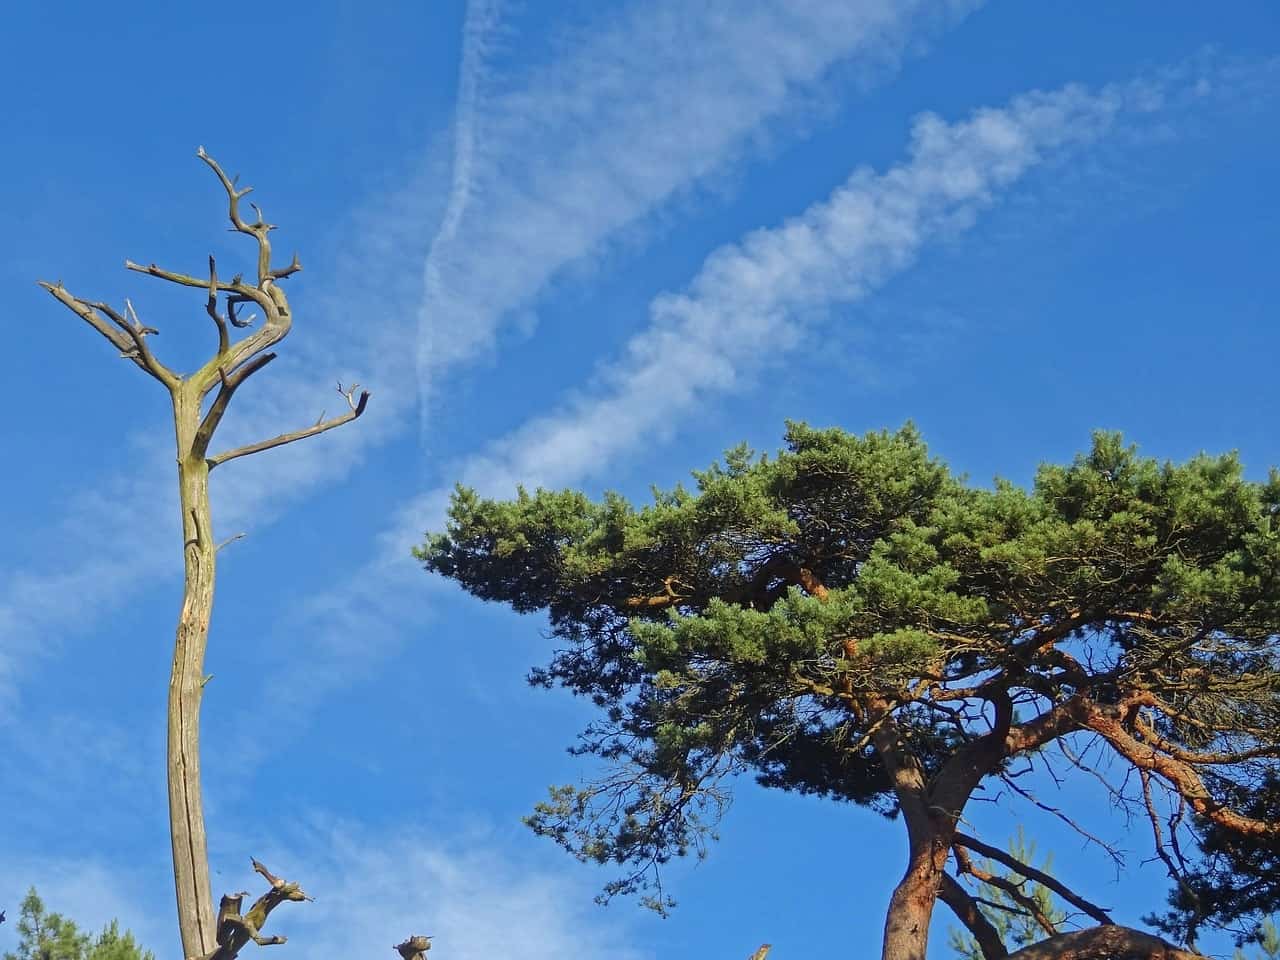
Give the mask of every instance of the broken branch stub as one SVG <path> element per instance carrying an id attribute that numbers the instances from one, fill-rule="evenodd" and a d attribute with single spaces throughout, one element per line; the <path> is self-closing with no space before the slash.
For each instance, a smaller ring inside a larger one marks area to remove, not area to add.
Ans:
<path id="1" fill-rule="evenodd" d="M 221 899 L 217 922 L 215 949 L 201 956 L 198 960 L 233 960 L 250 941 L 261 946 L 285 944 L 287 938 L 280 935 L 266 936 L 262 934 L 262 928 L 271 912 L 282 903 L 289 901 L 299 902 L 314 900 L 302 891 L 298 883 L 284 880 L 273 874 L 260 862 L 251 857 L 253 869 L 268 881 L 271 888 L 257 899 L 247 913 L 241 913 L 241 906 L 247 891 L 224 895 Z"/>
<path id="2" fill-rule="evenodd" d="M 410 937 L 400 944 L 396 944 L 394 948 L 404 960 L 425 960 L 425 953 L 431 949 L 431 936 L 419 936 Z"/>

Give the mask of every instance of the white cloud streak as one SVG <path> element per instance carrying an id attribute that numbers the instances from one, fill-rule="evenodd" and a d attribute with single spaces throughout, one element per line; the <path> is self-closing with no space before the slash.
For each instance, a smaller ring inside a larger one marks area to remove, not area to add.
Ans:
<path id="1" fill-rule="evenodd" d="M 712 253 L 686 289 L 653 299 L 648 328 L 631 339 L 620 358 L 600 370 L 598 384 L 556 412 L 533 419 L 456 469 L 460 481 L 489 495 L 509 496 L 516 484 L 555 487 L 597 476 L 623 455 L 661 439 L 705 398 L 743 388 L 768 364 L 817 331 L 819 316 L 859 300 L 910 265 L 925 244 L 967 227 L 1001 190 L 1065 146 L 1090 142 L 1105 133 L 1121 110 L 1149 111 L 1159 104 L 1158 92 L 1145 84 L 1091 93 L 1079 87 L 1021 96 L 1004 108 L 978 110 L 966 121 L 950 124 L 929 113 L 915 120 L 905 162 L 882 174 L 860 167 L 828 198 L 778 227 L 758 230 Z M 385 537 L 390 562 L 427 529 L 441 526 L 448 490 L 428 492 L 401 511 L 401 521 Z"/>
<path id="2" fill-rule="evenodd" d="M 470 205 L 467 218 L 439 236 L 428 265 L 431 281 L 420 315 L 418 362 L 420 386 L 429 393 L 441 372 L 489 348 L 503 320 L 530 301 L 560 269 L 597 251 L 606 239 L 731 160 L 763 126 L 812 89 L 832 66 L 851 57 L 882 66 L 896 62 L 911 37 L 934 22 L 949 22 L 978 3 L 958 0 L 857 0 L 838 4 L 823 0 L 716 0 L 692 5 L 680 0 L 635 3 L 553 63 L 520 80 L 518 87 L 492 99 L 475 119 L 467 159 Z"/>
<path id="3" fill-rule="evenodd" d="M 486 70 L 484 54 L 498 21 L 499 5 L 489 0 L 470 0 L 465 15 L 454 126 L 454 142 L 450 192 L 444 214 L 429 249 L 424 270 L 424 301 L 431 305 L 442 298 L 441 252 L 453 244 L 473 191 L 473 160 L 475 149 L 477 103 Z M 428 408 L 425 381 L 420 381 L 420 389 L 423 430 L 427 426 L 426 412 Z"/>

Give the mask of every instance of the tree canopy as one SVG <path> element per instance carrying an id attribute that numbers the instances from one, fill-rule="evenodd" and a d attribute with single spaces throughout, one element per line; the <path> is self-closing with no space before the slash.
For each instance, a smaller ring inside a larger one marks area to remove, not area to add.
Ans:
<path id="1" fill-rule="evenodd" d="M 1113 775 L 1100 774 L 1115 801 L 1149 820 L 1153 845 L 1175 882 L 1163 931 L 1191 945 L 1203 924 L 1246 924 L 1276 904 L 1280 752 L 1280 530 L 1280 473 L 1251 482 L 1235 456 L 1197 456 L 1180 465 L 1142 458 L 1116 434 L 1099 433 L 1073 463 L 1041 466 L 1030 490 L 999 480 L 992 489 L 970 485 L 930 454 L 914 427 L 862 436 L 792 423 L 777 457 L 757 456 L 742 446 L 695 477 L 695 489 L 654 490 L 653 502 L 639 507 L 612 493 L 596 501 L 577 491 L 521 491 L 510 501 L 489 500 L 460 487 L 453 498 L 446 532 L 431 535 L 417 552 L 427 569 L 455 580 L 474 596 L 548 614 L 558 649 L 531 680 L 590 697 L 603 709 L 575 749 L 607 760 L 604 778 L 584 786 L 555 787 L 529 823 L 583 859 L 625 866 L 605 893 L 642 892 L 660 909 L 666 904 L 655 869 L 672 856 L 701 850 L 726 803 L 729 775 L 751 770 L 763 785 L 867 805 L 905 823 L 911 852 L 886 920 L 884 957 L 923 959 L 932 908 L 939 897 L 962 919 L 987 958 L 1008 950 L 973 893 L 975 853 L 1038 881 L 1033 867 L 959 828 L 965 805 L 990 780 L 1024 793 L 1022 770 L 1100 771 L 1085 751 L 1111 754 Z M 1168 948 L 1155 936 L 1119 927 L 1080 892 L 1048 877 L 1054 895 L 1099 926 L 1050 936 L 1015 956 L 1101 957 L 1122 946 L 1136 957 Z"/>

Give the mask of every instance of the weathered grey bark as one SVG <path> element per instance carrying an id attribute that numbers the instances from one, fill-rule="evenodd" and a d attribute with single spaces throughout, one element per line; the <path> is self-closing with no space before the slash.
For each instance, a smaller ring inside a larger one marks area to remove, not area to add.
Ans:
<path id="1" fill-rule="evenodd" d="M 214 539 L 209 494 L 209 472 L 221 463 L 313 436 L 356 419 L 364 412 L 369 393 L 338 387 L 349 407 L 341 416 L 317 421 L 313 426 L 212 455 L 208 448 L 235 392 L 244 381 L 276 357 L 268 350 L 287 336 L 294 318 L 280 282 L 302 269 L 295 255 L 288 267 L 272 268 L 269 234 L 274 228 L 255 205 L 256 220 L 243 220 L 238 204 L 251 188 L 239 188 L 201 148 L 197 155 L 213 170 L 227 194 L 232 229 L 254 238 L 257 246 L 256 281 L 248 283 L 238 274 L 228 282 L 219 280 L 212 256 L 207 280 L 126 260 L 127 268 L 207 293 L 206 308 L 218 334 L 218 351 L 194 373 L 181 377 L 154 357 L 145 338 L 159 332 L 141 323 L 128 300 L 122 313 L 104 303 L 73 297 L 60 282 L 40 284 L 117 348 L 121 354 L 165 386 L 172 398 L 184 555 L 184 594 L 176 634 L 168 701 L 168 790 L 176 898 L 184 957 L 231 960 L 245 942 L 276 943 L 283 939 L 262 937 L 258 929 L 272 908 L 282 901 L 306 899 L 296 885 L 279 880 L 254 860 L 254 866 L 273 886 L 245 917 L 239 915 L 240 894 L 223 898 L 221 916 L 215 919 L 211 893 L 200 775 L 199 727 L 204 661 L 212 612 L 218 545 Z M 264 319 L 256 331 L 233 343 L 229 329 L 251 326 L 235 310 L 246 303 L 257 307 Z M 216 388 L 218 394 L 202 414 L 203 400 Z"/>
<path id="2" fill-rule="evenodd" d="M 204 683 L 203 667 L 212 612 L 216 571 L 216 546 L 213 541 L 207 463 L 193 448 L 199 421 L 198 397 L 194 406 L 186 391 L 178 389 L 173 394 L 184 555 L 184 593 L 176 634 L 168 701 L 168 789 L 173 860 L 180 926 L 185 956 L 202 956 L 214 949 L 216 932 L 210 883 L 200 775 L 199 736 L 200 709 Z"/>

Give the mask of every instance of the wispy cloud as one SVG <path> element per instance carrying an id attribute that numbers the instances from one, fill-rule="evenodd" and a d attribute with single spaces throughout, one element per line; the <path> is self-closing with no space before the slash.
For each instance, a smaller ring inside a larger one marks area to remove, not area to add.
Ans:
<path id="1" fill-rule="evenodd" d="M 362 956 L 395 956 L 390 947 L 411 934 L 434 935 L 437 949 L 455 960 L 490 960 L 495 957 L 549 960 L 572 956 L 587 960 L 646 960 L 653 954 L 629 946 L 627 918 L 593 908 L 589 882 L 575 881 L 511 850 L 510 844 L 480 824 L 452 825 L 445 836 L 408 823 L 376 831 L 351 823 L 311 814 L 287 827 L 288 838 L 259 842 L 243 836 L 234 839 L 237 850 L 251 850 L 272 870 L 298 883 L 317 901 L 305 904 L 285 904 L 272 914 L 267 932 L 287 935 L 292 948 L 318 960 L 342 960 Z M 147 855 L 118 861 L 102 856 L 29 859 L 11 856 L 0 846 L 5 868 L 0 891 L 15 923 L 16 906 L 29 886 L 36 886 L 48 909 L 70 917 L 85 929 L 96 932 L 112 919 L 133 930 L 142 945 L 165 957 L 177 952 L 176 916 L 161 843 Z M 247 855 L 238 854 L 215 875 L 215 893 L 244 889 L 257 894 L 263 883 L 249 868 Z"/>
<path id="2" fill-rule="evenodd" d="M 781 4 L 759 0 L 719 0 L 691 5 L 680 0 L 629 4 L 627 9 L 583 38 L 574 38 L 556 61 L 508 82 L 506 92 L 490 97 L 469 131 L 467 164 L 470 204 L 466 218 L 450 225 L 431 250 L 429 291 L 421 312 L 418 363 L 420 385 L 429 392 L 440 373 L 490 346 L 505 316 L 529 302 L 557 271 L 597 251 L 606 240 L 730 160 L 835 65 L 852 57 L 884 67 L 896 62 L 909 41 L 978 4 L 956 0 L 859 0 L 847 3 L 807 0 Z"/>
<path id="3" fill-rule="evenodd" d="M 1080 149 L 1106 138 L 1143 139 L 1142 129 L 1166 126 L 1194 116 L 1213 84 L 1201 71 L 1181 69 L 1093 91 L 1077 85 L 1019 96 L 1003 107 L 979 109 L 966 119 L 952 124 L 931 113 L 915 119 L 904 161 L 883 173 L 859 167 L 830 196 L 777 227 L 758 230 L 711 253 L 687 288 L 653 299 L 648 327 L 631 339 L 617 359 L 601 366 L 593 380 L 550 413 L 536 417 L 447 472 L 487 496 L 509 496 L 517 485 L 559 487 L 599 477 L 622 460 L 669 437 L 706 400 L 749 388 L 762 371 L 809 339 L 818 344 L 855 320 L 845 310 L 909 267 L 927 244 L 956 237 L 1017 181 L 1040 164 L 1057 163 L 1057 175 L 1069 174 Z M 424 577 L 408 557 L 424 530 L 442 528 L 451 488 L 439 486 L 403 504 L 380 537 L 378 554 L 350 586 L 306 601 L 292 614 L 289 636 L 306 635 L 312 645 L 289 686 L 299 699 L 318 698 L 369 666 L 379 644 L 392 645 L 409 610 L 395 595 L 412 597 L 413 615 L 421 615 Z M 359 664 L 353 663 L 344 637 L 364 637 Z"/>
<path id="4" fill-rule="evenodd" d="M 832 312 L 856 302 L 911 265 L 924 245 L 964 230 L 1006 188 L 1040 162 L 1058 156 L 1064 147 L 1090 142 L 1105 134 L 1121 111 L 1150 112 L 1161 104 L 1159 89 L 1145 83 L 1093 92 L 1077 87 L 1019 97 L 1004 108 L 978 110 L 966 121 L 950 124 L 929 113 L 915 120 L 905 161 L 884 173 L 858 168 L 832 195 L 780 226 L 759 230 L 712 253 L 686 290 L 657 296 L 651 304 L 649 326 L 630 340 L 620 357 L 600 369 L 593 384 L 553 413 L 537 417 L 456 468 L 460 481 L 491 495 L 508 495 L 516 484 L 558 486 L 599 475 L 621 456 L 668 436 L 685 415 L 707 397 L 745 388 L 761 370 L 810 337 L 819 343 L 835 323 L 852 322 Z M 397 533 L 386 538 L 390 554 L 400 553 L 427 526 L 439 526 L 448 491 L 434 489 L 403 510 Z"/>
<path id="5" fill-rule="evenodd" d="M 531 300 L 556 271 L 596 250 L 608 237 L 724 164 L 843 59 L 890 65 L 913 37 L 977 4 L 966 0 L 865 0 L 842 4 L 805 0 L 782 5 L 761 0 L 720 0 L 691 7 L 677 0 L 633 4 L 567 41 L 561 57 L 527 75 L 510 76 L 490 100 L 482 95 L 491 77 L 484 57 L 496 23 L 496 0 L 474 0 L 467 10 L 450 188 L 444 199 L 431 186 L 441 172 L 438 158 L 427 159 L 415 180 L 353 216 L 346 249 L 324 289 L 297 301 L 308 334 L 234 405 L 223 432 L 230 445 L 311 421 L 327 401 L 316 371 L 369 378 L 376 396 L 360 425 L 236 464 L 234 476 L 215 478 L 215 514 L 222 532 L 263 528 L 278 512 L 357 467 L 368 451 L 404 429 L 416 394 L 491 343 L 502 318 Z M 173 567 L 176 522 L 166 441 L 142 440 L 130 475 L 96 479 L 105 494 L 80 497 L 47 542 L 64 546 L 55 567 L 9 572 L 0 591 L 0 720 L 13 706 L 22 663 L 51 650 L 59 634 L 114 608 Z M 418 362 L 403 349 L 418 326 Z M 440 223 L 433 241 L 422 224 Z"/>
<path id="6" fill-rule="evenodd" d="M 321 960 L 377 954 L 411 933 L 433 935 L 438 949 L 459 960 L 482 960 L 511 956 L 539 960 L 574 956 L 589 960 L 640 960 L 649 955 L 626 946 L 626 927 L 619 917 L 592 908 L 590 888 L 517 856 L 480 830 L 456 834 L 451 842 L 416 828 L 398 827 L 393 833 L 373 833 L 353 823 L 329 822 L 306 831 L 295 846 L 270 854 L 287 876 L 296 877 L 318 902 L 272 916 L 295 944 Z M 360 904 L 360 910 L 346 909 L 343 905 Z"/>

